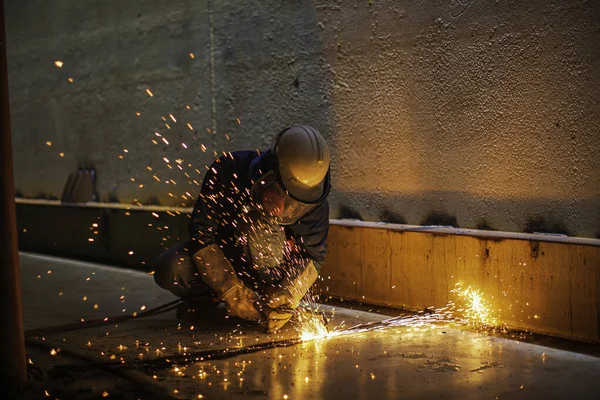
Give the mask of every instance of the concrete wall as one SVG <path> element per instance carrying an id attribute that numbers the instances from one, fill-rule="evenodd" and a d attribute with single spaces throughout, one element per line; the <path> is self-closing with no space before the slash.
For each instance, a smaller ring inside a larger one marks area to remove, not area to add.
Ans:
<path id="1" fill-rule="evenodd" d="M 16 188 L 23 197 L 59 197 L 68 173 L 79 167 L 95 167 L 98 172 L 97 188 L 100 200 L 175 205 L 191 203 L 213 151 L 266 147 L 272 134 L 292 123 L 311 123 L 328 137 L 333 151 L 332 216 L 422 224 L 450 224 L 468 228 L 480 227 L 509 231 L 550 231 L 590 237 L 600 236 L 600 83 L 597 72 L 600 68 L 600 12 L 596 1 L 570 0 L 497 1 L 493 0 L 381 1 L 159 1 L 75 0 L 55 2 L 31 0 L 6 3 Z M 168 146 L 153 132 L 158 132 L 170 142 Z M 53 63 L 62 60 L 62 69 Z"/>

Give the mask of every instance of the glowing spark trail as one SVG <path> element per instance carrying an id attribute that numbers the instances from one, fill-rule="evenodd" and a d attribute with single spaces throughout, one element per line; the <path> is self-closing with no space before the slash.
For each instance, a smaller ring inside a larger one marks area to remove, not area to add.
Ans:
<path id="1" fill-rule="evenodd" d="M 506 328 L 493 314 L 491 306 L 482 291 L 471 286 L 463 289 L 460 284 L 456 284 L 456 288 L 451 291 L 457 298 L 458 305 L 451 301 L 445 307 L 437 309 L 430 308 L 413 315 L 407 315 L 390 318 L 379 322 L 374 322 L 356 325 L 352 327 L 343 329 L 339 326 L 328 330 L 320 316 L 307 310 L 299 314 L 300 332 L 301 341 L 307 341 L 360 332 L 384 329 L 390 327 L 416 327 L 443 322 L 485 329 Z"/>

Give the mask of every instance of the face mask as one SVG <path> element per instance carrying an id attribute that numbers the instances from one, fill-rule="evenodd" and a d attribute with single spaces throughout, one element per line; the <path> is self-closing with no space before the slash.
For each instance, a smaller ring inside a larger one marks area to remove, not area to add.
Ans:
<path id="1" fill-rule="evenodd" d="M 297 221 L 303 216 L 315 208 L 319 204 L 309 204 L 301 202 L 291 197 L 287 191 L 281 186 L 274 171 L 270 171 L 255 182 L 252 188 L 252 200 L 256 208 L 266 217 L 274 219 L 278 224 L 285 225 L 292 224 Z"/>

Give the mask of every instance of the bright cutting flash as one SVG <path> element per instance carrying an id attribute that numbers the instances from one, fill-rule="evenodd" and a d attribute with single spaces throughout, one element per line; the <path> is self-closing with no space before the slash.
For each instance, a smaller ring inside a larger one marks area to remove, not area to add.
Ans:
<path id="1" fill-rule="evenodd" d="M 331 331 L 326 327 L 322 316 L 310 310 L 304 310 L 298 315 L 300 327 L 300 339 L 303 341 L 308 341 L 331 337 L 339 335 L 342 332 L 335 330 Z"/>
<path id="2" fill-rule="evenodd" d="M 300 332 L 300 337 L 302 341 L 307 341 L 319 339 L 331 336 L 332 335 L 327 329 L 321 320 L 316 316 L 312 316 L 307 320 L 303 322 L 301 331 Z"/>

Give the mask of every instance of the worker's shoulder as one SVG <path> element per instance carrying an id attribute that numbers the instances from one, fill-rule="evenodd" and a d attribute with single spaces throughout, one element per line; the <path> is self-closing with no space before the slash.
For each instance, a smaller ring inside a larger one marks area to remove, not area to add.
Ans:
<path id="1" fill-rule="evenodd" d="M 239 150 L 237 151 L 225 152 L 214 162 L 217 163 L 229 164 L 236 163 L 251 163 L 254 159 L 260 155 L 260 153 L 254 150 Z"/>
<path id="2" fill-rule="evenodd" d="M 239 150 L 241 151 L 225 152 L 218 158 L 214 161 L 210 169 L 221 178 L 218 178 L 221 180 L 226 180 L 235 178 L 239 178 L 243 179 L 248 176 L 248 171 L 250 170 L 252 162 L 260 155 L 257 151 L 247 150 Z"/>

